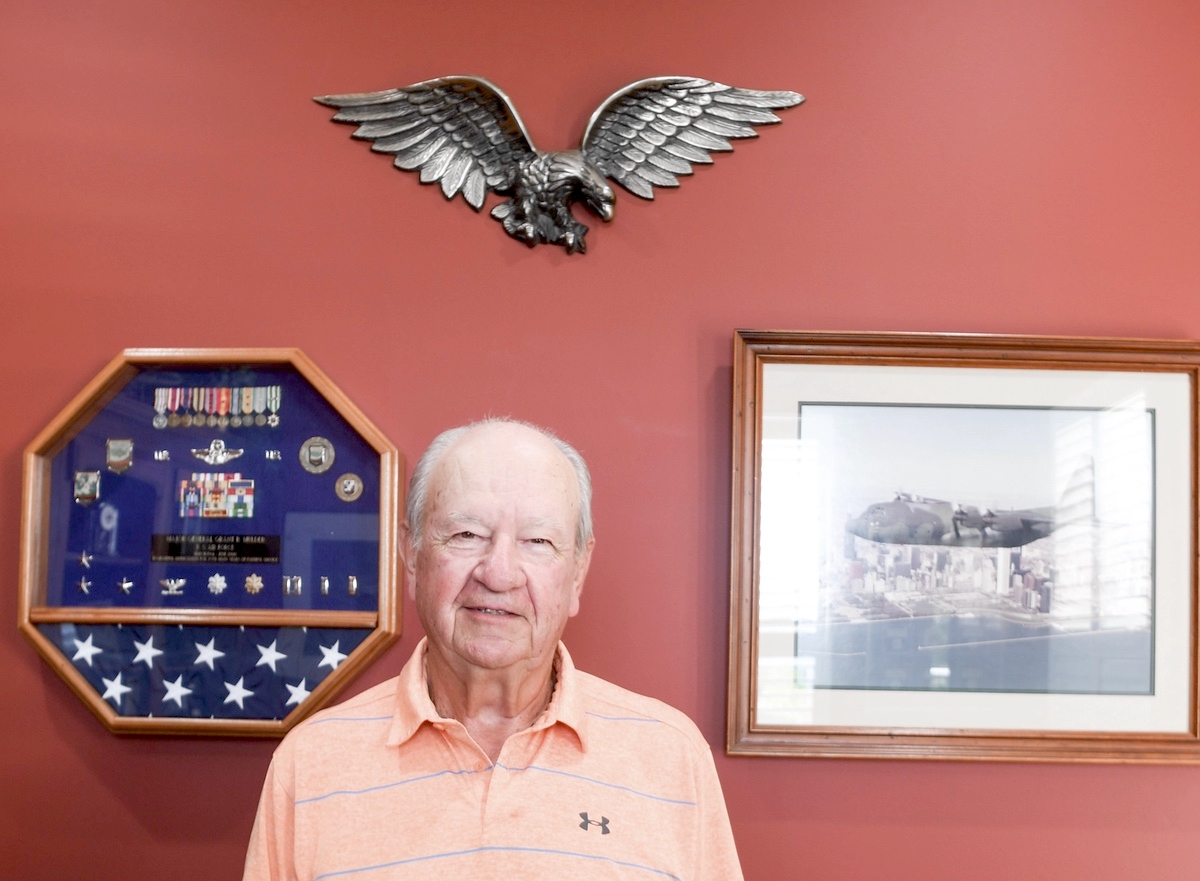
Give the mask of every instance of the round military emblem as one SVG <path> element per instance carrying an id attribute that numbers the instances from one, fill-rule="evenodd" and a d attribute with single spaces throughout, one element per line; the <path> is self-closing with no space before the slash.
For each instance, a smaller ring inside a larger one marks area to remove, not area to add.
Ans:
<path id="1" fill-rule="evenodd" d="M 331 468 L 335 457 L 335 450 L 330 441 L 322 437 L 315 436 L 309 438 L 301 444 L 299 455 L 300 462 L 303 468 L 314 475 L 323 473 Z"/>
<path id="2" fill-rule="evenodd" d="M 259 427 L 265 426 L 267 422 L 266 415 L 259 413 L 254 416 L 254 424 Z"/>
<path id="3" fill-rule="evenodd" d="M 357 474 L 351 473 L 346 473 L 337 478 L 335 489 L 337 496 L 343 501 L 348 502 L 352 502 L 356 500 L 362 495 L 364 487 L 362 479 Z"/>
<path id="4" fill-rule="evenodd" d="M 168 423 L 168 416 L 161 413 L 154 416 L 152 422 L 153 427 L 157 429 L 163 429 L 167 427 Z"/>
<path id="5" fill-rule="evenodd" d="M 171 413 L 167 419 L 167 423 L 170 428 L 176 428 L 180 426 L 183 418 L 177 413 Z"/>

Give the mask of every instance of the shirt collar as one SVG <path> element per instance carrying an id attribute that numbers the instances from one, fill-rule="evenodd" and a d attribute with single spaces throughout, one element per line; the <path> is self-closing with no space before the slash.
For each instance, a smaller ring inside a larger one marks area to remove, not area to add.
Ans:
<path id="1" fill-rule="evenodd" d="M 413 737 L 425 722 L 434 723 L 445 720 L 439 715 L 430 698 L 425 668 L 425 658 L 428 645 L 427 636 L 419 642 L 397 679 L 396 701 L 392 723 L 387 740 L 388 746 L 398 746 Z M 554 692 L 546 710 L 531 729 L 549 728 L 557 724 L 563 724 L 574 732 L 583 751 L 587 749 L 586 717 L 576 669 L 564 644 L 560 641 L 556 650 L 555 667 L 556 683 Z"/>

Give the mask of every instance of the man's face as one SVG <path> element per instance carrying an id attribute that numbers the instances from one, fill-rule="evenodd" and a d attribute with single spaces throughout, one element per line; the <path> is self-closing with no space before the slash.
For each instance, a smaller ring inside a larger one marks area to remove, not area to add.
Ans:
<path id="1" fill-rule="evenodd" d="M 449 665 L 491 669 L 540 666 L 553 655 L 568 618 L 578 613 L 579 598 L 590 559 L 591 543 L 578 554 L 575 544 L 579 486 L 569 463 L 547 439 L 523 426 L 501 423 L 474 428 L 446 452 L 432 475 L 420 550 L 406 554 L 410 591 L 433 650 Z"/>

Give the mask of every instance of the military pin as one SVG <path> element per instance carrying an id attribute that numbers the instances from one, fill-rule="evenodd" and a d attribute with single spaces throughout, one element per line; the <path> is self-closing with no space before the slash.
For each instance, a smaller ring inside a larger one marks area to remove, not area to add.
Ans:
<path id="1" fill-rule="evenodd" d="M 183 596 L 182 589 L 186 583 L 186 579 L 180 578 L 160 579 L 160 583 L 164 589 L 160 592 L 165 596 Z"/>
<path id="2" fill-rule="evenodd" d="M 299 456 L 302 467 L 307 471 L 314 474 L 324 473 L 332 466 L 335 456 L 335 450 L 330 441 L 322 437 L 315 436 L 305 440 L 301 446 Z"/>
<path id="3" fill-rule="evenodd" d="M 115 473 L 121 473 L 131 467 L 133 463 L 133 440 L 126 438 L 119 439 L 106 439 L 106 463 L 109 470 Z"/>
<path id="4" fill-rule="evenodd" d="M 123 578 L 118 582 L 118 586 L 124 595 L 129 595 L 131 589 L 135 584 L 127 578 Z"/>
<path id="5" fill-rule="evenodd" d="M 346 473 L 337 478 L 335 489 L 337 496 L 342 500 L 346 502 L 352 502 L 358 499 L 362 495 L 364 487 L 361 479 L 358 475 L 351 473 Z"/>
<path id="6" fill-rule="evenodd" d="M 320 591 L 322 595 L 329 595 L 329 588 L 330 584 L 328 576 L 320 576 Z"/>
<path id="7" fill-rule="evenodd" d="M 74 475 L 74 498 L 76 503 L 86 506 L 97 500 L 100 494 L 100 471 L 76 471 Z"/>
<path id="8" fill-rule="evenodd" d="M 358 586 L 357 577 L 353 575 L 348 577 L 348 591 L 349 595 L 353 596 L 357 594 Z"/>
<path id="9" fill-rule="evenodd" d="M 255 595 L 259 593 L 263 589 L 264 583 L 262 577 L 257 574 L 252 574 L 246 577 L 244 585 L 245 590 L 248 594 Z"/>

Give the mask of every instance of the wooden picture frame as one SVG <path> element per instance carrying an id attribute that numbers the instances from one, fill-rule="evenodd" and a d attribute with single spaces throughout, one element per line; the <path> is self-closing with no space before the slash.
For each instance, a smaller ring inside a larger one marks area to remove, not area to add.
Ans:
<path id="1" fill-rule="evenodd" d="M 110 730 L 118 733 L 278 737 L 329 700 L 400 635 L 397 533 L 404 462 L 395 447 L 301 351 L 263 349 L 130 349 L 115 357 L 28 446 L 25 452 L 18 626 L 42 657 Z"/>
<path id="2" fill-rule="evenodd" d="M 740 755 L 1029 761 L 1194 763 L 1200 760 L 1200 726 L 1197 719 L 1197 441 L 1200 344 L 1190 341 L 888 333 L 818 333 L 741 330 L 734 337 L 731 577 L 727 752 Z"/>

